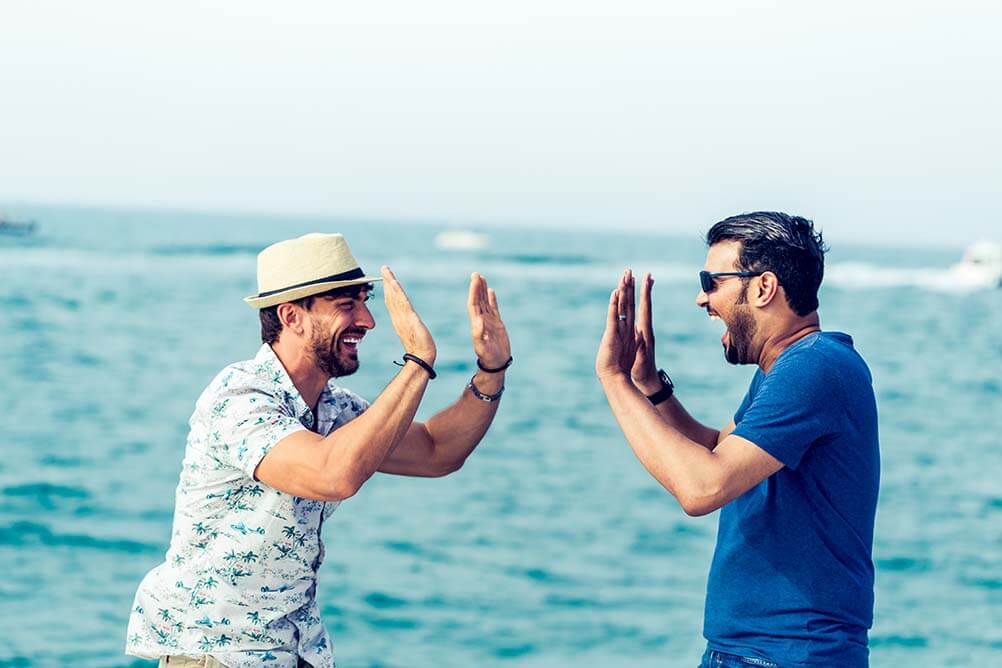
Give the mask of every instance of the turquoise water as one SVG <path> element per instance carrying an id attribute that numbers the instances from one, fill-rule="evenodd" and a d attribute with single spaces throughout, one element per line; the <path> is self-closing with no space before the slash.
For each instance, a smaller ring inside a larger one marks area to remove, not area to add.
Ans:
<path id="1" fill-rule="evenodd" d="M 0 665 L 147 666 L 122 655 L 127 616 L 136 585 L 166 550 L 187 423 L 195 398 L 222 365 L 252 356 L 259 342 L 255 315 L 240 299 L 254 291 L 255 252 L 272 241 L 311 231 L 343 231 L 365 268 L 392 265 L 439 342 L 439 379 L 430 385 L 420 415 L 426 417 L 458 395 L 473 369 L 465 311 L 468 272 L 479 269 L 496 288 L 515 348 L 504 404 L 492 430 L 461 472 L 439 481 L 376 476 L 324 526 L 329 553 L 320 575 L 319 599 L 340 666 L 695 666 L 702 649 L 702 606 L 717 517 L 689 518 L 636 461 L 618 431 L 591 371 L 608 293 L 623 266 L 654 271 L 658 362 L 670 371 L 686 407 L 705 422 L 722 425 L 735 410 L 753 370 L 724 363 L 716 324 L 692 304 L 704 251 L 699 239 L 493 228 L 485 251 L 439 251 L 432 242 L 439 226 L 41 208 L 17 212 L 41 220 L 40 233 L 31 239 L 0 239 L 0 386 L 3 398 L 0 479 Z M 883 476 L 876 534 L 877 593 L 871 642 L 873 666 L 999 665 L 1002 654 L 1002 409 L 1002 290 L 951 290 L 944 270 L 961 251 L 837 247 L 829 254 L 829 277 L 821 295 L 823 327 L 851 333 L 874 373 L 881 418 Z M 383 309 L 376 304 L 377 327 L 361 346 L 362 369 L 343 384 L 374 398 L 393 373 L 400 350 Z"/>

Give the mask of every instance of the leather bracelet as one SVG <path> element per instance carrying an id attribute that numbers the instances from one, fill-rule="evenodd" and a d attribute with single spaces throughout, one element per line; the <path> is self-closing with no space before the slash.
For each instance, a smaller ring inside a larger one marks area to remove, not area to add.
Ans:
<path id="1" fill-rule="evenodd" d="M 506 362 L 500 367 L 496 368 L 488 368 L 484 366 L 478 356 L 477 361 L 477 365 L 479 369 L 487 373 L 498 373 L 505 370 L 512 365 L 513 361 L 513 357 L 510 356 Z"/>
<path id="2" fill-rule="evenodd" d="M 414 362 L 424 369 L 429 375 L 430 379 L 435 379 L 437 375 L 432 366 L 422 359 L 415 355 L 406 352 L 403 356 L 404 363 L 394 361 L 395 365 L 403 367 L 408 360 Z"/>
<path id="3" fill-rule="evenodd" d="M 503 384 L 497 393 L 490 395 L 482 393 L 475 385 L 474 382 L 475 376 L 472 377 L 467 386 L 475 397 L 480 400 L 486 402 L 494 402 L 499 400 L 504 392 L 505 388 Z"/>

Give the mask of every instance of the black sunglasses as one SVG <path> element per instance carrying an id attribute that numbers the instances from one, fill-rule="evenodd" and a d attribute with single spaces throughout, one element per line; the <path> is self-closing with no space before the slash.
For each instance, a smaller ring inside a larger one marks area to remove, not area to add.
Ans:
<path id="1" fill-rule="evenodd" d="M 703 292 L 708 294 L 716 289 L 716 278 L 723 276 L 752 277 L 761 275 L 766 272 L 711 272 L 703 270 L 699 272 L 700 284 Z"/>

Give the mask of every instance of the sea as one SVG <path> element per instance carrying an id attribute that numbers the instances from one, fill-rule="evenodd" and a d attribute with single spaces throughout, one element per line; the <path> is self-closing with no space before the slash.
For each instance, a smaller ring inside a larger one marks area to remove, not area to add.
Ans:
<path id="1" fill-rule="evenodd" d="M 615 423 L 592 369 L 609 293 L 623 268 L 653 272 L 657 363 L 670 372 L 684 406 L 705 424 L 723 425 L 732 417 L 755 369 L 727 365 L 720 344 L 721 326 L 694 305 L 705 249 L 698 229 L 687 235 L 506 226 L 451 225 L 358 219 L 21 206 L 18 217 L 38 219 L 34 235 L 0 238 L 0 666 L 152 666 L 123 654 L 127 620 L 137 584 L 163 557 L 169 541 L 175 491 L 193 402 L 221 367 L 253 356 L 260 343 L 257 317 L 241 298 L 255 292 L 255 255 L 269 243 L 314 231 L 344 233 L 365 270 L 390 265 L 438 342 L 438 379 L 430 383 L 418 415 L 425 419 L 460 395 L 474 368 L 465 303 L 470 272 L 479 270 L 496 290 L 515 356 L 497 420 L 461 471 L 439 480 L 376 475 L 324 525 L 328 556 L 319 573 L 319 603 L 339 667 L 591 666 L 696 667 L 705 644 L 701 634 L 705 589 L 718 515 L 693 518 L 639 465 Z M 875 535 L 876 605 L 870 640 L 872 666 L 1002 666 L 1002 290 L 956 283 L 948 270 L 964 249 L 956 247 L 928 248 L 832 243 L 820 298 L 822 327 L 851 334 L 873 373 L 880 414 L 882 477 Z M 392 377 L 402 351 L 377 291 L 374 309 L 377 326 L 360 348 L 361 369 L 341 384 L 372 400 Z M 459 228 L 481 233 L 483 246 L 442 247 L 440 233 Z"/>

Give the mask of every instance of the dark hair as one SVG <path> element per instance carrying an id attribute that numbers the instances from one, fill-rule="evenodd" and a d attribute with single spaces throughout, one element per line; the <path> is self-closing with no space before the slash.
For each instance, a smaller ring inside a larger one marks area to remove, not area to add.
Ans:
<path id="1" fill-rule="evenodd" d="M 818 291 L 824 274 L 824 254 L 827 250 L 820 232 L 815 231 L 811 220 L 778 212 L 764 212 L 747 213 L 730 217 L 715 224 L 707 233 L 706 240 L 708 246 L 725 241 L 740 241 L 739 271 L 769 271 L 775 274 L 783 287 L 790 307 L 799 315 L 807 315 L 818 308 Z"/>
<path id="2" fill-rule="evenodd" d="M 361 291 L 372 292 L 375 286 L 371 283 L 337 288 L 324 292 L 289 301 L 309 311 L 317 298 L 349 296 L 356 299 Z M 277 312 L 278 304 L 258 310 L 261 327 L 261 336 L 262 342 L 270 345 L 277 341 L 283 328 Z"/>

